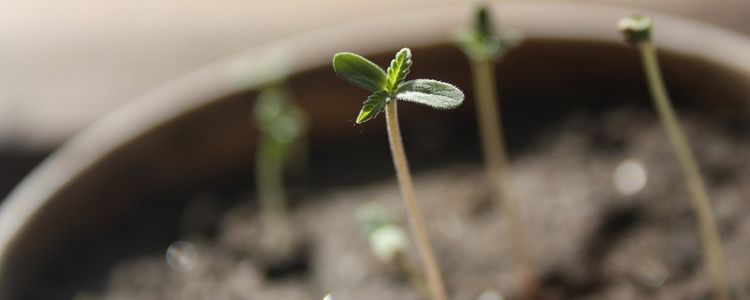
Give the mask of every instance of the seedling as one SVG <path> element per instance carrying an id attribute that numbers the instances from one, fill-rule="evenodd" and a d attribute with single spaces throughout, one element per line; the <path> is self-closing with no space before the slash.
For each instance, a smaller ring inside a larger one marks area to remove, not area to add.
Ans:
<path id="1" fill-rule="evenodd" d="M 463 102 L 464 96 L 460 90 L 451 84 L 429 79 L 405 80 L 412 64 L 411 49 L 405 48 L 399 51 L 386 71 L 370 61 L 356 54 L 345 52 L 337 53 L 332 60 L 335 73 L 345 80 L 369 91 L 373 92 L 366 100 L 356 120 L 358 125 L 374 118 L 385 109 L 387 129 L 392 157 L 401 191 L 409 216 L 410 222 L 427 277 L 429 290 L 434 300 L 446 300 L 446 295 L 443 280 L 430 243 L 429 238 L 415 199 L 411 175 L 403 146 L 399 127 L 397 111 L 397 100 L 419 103 L 438 109 L 452 109 L 459 106 Z"/>
<path id="2" fill-rule="evenodd" d="M 474 85 L 474 90 L 476 94 L 476 108 L 485 164 L 486 174 L 492 189 L 493 198 L 500 202 L 508 222 L 509 235 L 512 245 L 513 256 L 520 264 L 521 270 L 520 274 L 523 298 L 533 298 L 538 282 L 533 261 L 530 256 L 520 220 L 517 203 L 508 197 L 507 191 L 507 156 L 499 108 L 499 104 L 495 82 L 495 65 L 505 52 L 519 43 L 519 36 L 512 32 L 506 33 L 502 37 L 495 34 L 490 13 L 486 6 L 480 6 L 476 13 L 473 30 L 462 38 L 461 45 L 471 62 Z"/>
<path id="3" fill-rule="evenodd" d="M 368 239 L 371 250 L 375 256 L 384 264 L 396 270 L 408 280 L 413 285 L 419 289 L 425 291 L 424 275 L 419 271 L 409 259 L 407 253 L 410 242 L 406 233 L 401 226 L 391 219 L 386 213 L 383 208 L 375 204 L 370 204 L 362 206 L 358 209 L 356 217 L 359 224 Z"/>
<path id="4" fill-rule="evenodd" d="M 677 157 L 688 186 L 692 201 L 692 205 L 697 215 L 701 238 L 703 242 L 704 260 L 714 284 L 715 299 L 726 300 L 729 296 L 728 285 L 722 246 L 717 224 L 715 220 L 705 183 L 687 139 L 679 123 L 668 96 L 661 73 L 655 48 L 651 40 L 653 24 L 649 18 L 642 16 L 633 16 L 619 20 L 618 25 L 619 29 L 623 34 L 627 43 L 633 45 L 639 50 L 648 84 L 654 104 Z"/>
<path id="5" fill-rule="evenodd" d="M 254 113 L 259 133 L 256 155 L 256 177 L 261 218 L 261 227 L 263 231 L 261 245 L 266 251 L 275 255 L 284 256 L 290 255 L 293 250 L 294 236 L 288 220 L 289 210 L 283 180 L 283 173 L 285 164 L 292 153 L 292 147 L 304 136 L 306 127 L 304 112 L 291 102 L 291 94 L 279 86 L 271 86 L 262 91 L 256 102 Z"/>

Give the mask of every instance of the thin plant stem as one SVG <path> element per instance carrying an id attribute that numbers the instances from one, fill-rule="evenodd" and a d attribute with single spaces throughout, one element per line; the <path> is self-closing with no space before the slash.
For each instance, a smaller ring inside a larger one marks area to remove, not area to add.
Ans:
<path id="1" fill-rule="evenodd" d="M 676 154 L 686 180 L 691 196 L 693 207 L 697 215 L 700 233 L 703 243 L 704 259 L 715 287 L 714 291 L 715 299 L 722 300 L 729 300 L 728 284 L 722 246 L 716 221 L 714 217 L 708 193 L 702 176 L 686 137 L 680 126 L 667 94 L 662 77 L 655 50 L 653 44 L 649 41 L 642 41 L 637 44 L 641 57 L 653 100 Z"/>
<path id="2" fill-rule="evenodd" d="M 386 104 L 386 117 L 387 129 L 393 161 L 401 191 L 409 216 L 411 227 L 414 233 L 418 250 L 421 256 L 427 278 L 429 290 L 433 300 L 446 300 L 447 298 L 443 281 L 439 266 L 435 258 L 427 232 L 416 202 L 412 180 L 407 160 L 402 141 L 399 125 L 397 110 L 397 102 L 394 98 Z"/>
<path id="3" fill-rule="evenodd" d="M 261 226 L 264 233 L 264 244 L 276 253 L 282 253 L 288 250 L 287 248 L 289 241 L 290 228 L 287 222 L 288 218 L 287 198 L 283 187 L 282 160 L 279 153 L 270 145 L 268 141 L 261 139 L 261 144 L 257 152 L 256 167 L 255 171 L 261 215 Z"/>
<path id="4" fill-rule="evenodd" d="M 474 83 L 474 89 L 477 101 L 476 106 L 484 159 L 486 163 L 486 173 L 491 185 L 493 193 L 493 198 L 501 204 L 508 222 L 508 232 L 512 243 L 511 248 L 514 256 L 520 263 L 521 285 L 524 294 L 533 294 L 537 284 L 536 274 L 533 261 L 529 254 L 526 240 L 519 217 L 518 204 L 509 197 L 507 191 L 507 154 L 503 134 L 502 123 L 500 119 L 498 98 L 495 86 L 495 65 L 492 59 L 483 59 L 473 63 L 472 68 Z"/>

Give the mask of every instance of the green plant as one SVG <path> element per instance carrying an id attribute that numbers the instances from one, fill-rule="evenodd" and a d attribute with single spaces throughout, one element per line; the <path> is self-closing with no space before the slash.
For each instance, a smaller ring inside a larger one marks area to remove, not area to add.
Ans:
<path id="1" fill-rule="evenodd" d="M 523 298 L 533 298 L 538 285 L 538 281 L 533 261 L 529 254 L 527 243 L 520 220 L 517 203 L 510 199 L 507 192 L 508 169 L 507 154 L 499 109 L 499 103 L 495 81 L 495 64 L 509 49 L 517 45 L 519 41 L 519 35 L 512 32 L 499 36 L 494 33 L 491 15 L 486 6 L 480 6 L 476 11 L 473 30 L 463 36 L 460 42 L 465 53 L 470 60 L 476 97 L 476 109 L 486 169 L 486 174 L 492 189 L 493 198 L 500 202 L 509 224 L 508 228 L 513 255 L 520 264 L 521 270 L 520 274 Z"/>
<path id="2" fill-rule="evenodd" d="M 421 290 L 425 290 L 424 274 L 419 271 L 414 265 L 407 254 L 410 242 L 406 234 L 400 225 L 391 219 L 382 207 L 376 204 L 367 204 L 360 207 L 357 211 L 356 217 L 359 224 L 367 238 L 372 252 L 382 263 L 393 268 L 403 276 L 413 285 Z"/>
<path id="3" fill-rule="evenodd" d="M 256 101 L 254 115 L 259 133 L 256 155 L 256 166 L 255 173 L 260 207 L 262 235 L 261 246 L 271 254 L 283 256 L 289 255 L 293 249 L 293 232 L 288 221 L 289 210 L 283 180 L 283 173 L 285 165 L 291 155 L 295 145 L 300 141 L 305 134 L 306 128 L 306 118 L 304 112 L 291 101 L 291 94 L 285 89 L 278 85 L 271 85 L 263 90 Z"/>
<path id="4" fill-rule="evenodd" d="M 700 228 L 700 234 L 703 244 L 704 260 L 714 283 L 715 298 L 724 300 L 729 298 L 728 285 L 722 247 L 718 227 L 714 217 L 707 189 L 695 158 L 669 99 L 662 77 L 655 48 L 651 40 L 653 23 L 649 18 L 642 16 L 633 16 L 619 20 L 618 26 L 628 43 L 634 45 L 639 50 L 645 74 L 656 109 L 677 157 L 687 183 Z"/>
<path id="5" fill-rule="evenodd" d="M 387 72 L 375 64 L 359 55 L 347 52 L 337 53 L 333 59 L 334 71 L 343 79 L 360 87 L 373 92 L 364 103 L 356 122 L 360 124 L 374 118 L 385 109 L 388 136 L 397 177 L 410 219 L 410 223 L 416 239 L 417 247 L 423 261 L 429 289 L 434 300 L 446 300 L 446 295 L 442 277 L 439 267 L 434 256 L 430 241 L 415 199 L 411 176 L 400 133 L 397 111 L 397 100 L 414 102 L 426 105 L 439 109 L 451 109 L 457 107 L 463 102 L 464 96 L 460 90 L 451 84 L 429 79 L 420 79 L 404 81 L 412 64 L 411 49 L 405 48 L 399 51 L 391 62 Z"/>

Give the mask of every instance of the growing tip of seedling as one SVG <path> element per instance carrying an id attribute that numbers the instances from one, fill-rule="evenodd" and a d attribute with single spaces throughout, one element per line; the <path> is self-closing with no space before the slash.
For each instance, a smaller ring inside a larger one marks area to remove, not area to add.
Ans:
<path id="1" fill-rule="evenodd" d="M 492 15 L 487 5 L 482 4 L 476 8 L 473 18 L 473 27 L 460 35 L 458 41 L 463 50 L 471 59 L 476 61 L 489 60 L 496 60 L 510 49 L 520 44 L 522 37 L 518 31 L 513 30 L 509 30 L 498 33 L 495 32 Z"/>
<path id="2" fill-rule="evenodd" d="M 337 53 L 333 59 L 333 67 L 336 74 L 346 81 L 372 92 L 365 102 L 356 119 L 356 123 L 360 124 L 373 119 L 384 110 L 388 102 L 398 100 L 420 103 L 438 109 L 451 109 L 457 107 L 463 102 L 464 96 L 460 90 L 451 84 L 429 79 L 418 79 L 406 81 L 406 77 L 409 73 L 412 62 L 412 54 L 410 48 L 402 48 L 396 55 L 386 70 L 363 57 L 353 53 L 345 52 Z"/>
<path id="3" fill-rule="evenodd" d="M 332 296 L 329 294 L 328 294 L 324 296 L 323 300 L 333 300 Z"/>
<path id="4" fill-rule="evenodd" d="M 279 85 L 272 85 L 264 89 L 259 95 L 255 105 L 254 116 L 258 123 L 258 127 L 270 141 L 282 145 L 290 144 L 305 134 L 306 128 L 306 117 L 304 111 L 292 102 L 293 97 L 287 89 Z"/>
<path id="5" fill-rule="evenodd" d="M 492 21 L 488 9 L 486 5 L 482 5 L 477 8 L 475 19 L 475 27 L 476 33 L 482 36 L 490 36 L 494 34 L 493 30 Z"/>
<path id="6" fill-rule="evenodd" d="M 618 21 L 617 25 L 627 42 L 633 45 L 650 40 L 653 23 L 651 19 L 645 16 L 639 15 L 634 15 L 634 16 L 623 18 Z"/>

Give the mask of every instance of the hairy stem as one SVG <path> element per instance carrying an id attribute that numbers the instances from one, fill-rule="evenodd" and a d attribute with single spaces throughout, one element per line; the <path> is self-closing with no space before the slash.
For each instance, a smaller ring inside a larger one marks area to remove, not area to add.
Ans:
<path id="1" fill-rule="evenodd" d="M 724 300 L 729 298 L 727 278 L 723 253 L 719 232 L 713 213 L 708 193 L 704 181 L 686 137 L 680 126 L 667 94 L 663 81 L 654 46 L 650 41 L 644 41 L 637 44 L 641 55 L 645 73 L 655 105 L 676 154 L 686 180 L 691 196 L 693 207 L 697 215 L 701 238 L 703 242 L 704 260 L 714 284 L 715 299 Z"/>
<path id="2" fill-rule="evenodd" d="M 402 142 L 398 119 L 397 108 L 397 100 L 393 99 L 386 104 L 386 115 L 387 129 L 392 156 L 402 196 L 405 202 L 409 216 L 411 227 L 416 238 L 417 247 L 421 257 L 427 278 L 429 290 L 433 300 L 447 300 L 444 284 L 441 273 L 438 265 L 433 253 L 432 247 L 415 198 L 411 175 Z"/>
<path id="3" fill-rule="evenodd" d="M 486 164 L 486 172 L 493 191 L 493 198 L 500 202 L 502 206 L 508 221 L 508 233 L 511 239 L 513 255 L 520 263 L 521 285 L 524 294 L 533 294 L 537 284 L 537 278 L 534 265 L 529 253 L 519 216 L 517 203 L 510 198 L 506 192 L 507 186 L 507 157 L 502 126 L 499 113 L 499 105 L 495 85 L 494 61 L 488 59 L 473 62 L 472 68 L 476 98 L 476 107 L 484 157 Z"/>

